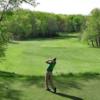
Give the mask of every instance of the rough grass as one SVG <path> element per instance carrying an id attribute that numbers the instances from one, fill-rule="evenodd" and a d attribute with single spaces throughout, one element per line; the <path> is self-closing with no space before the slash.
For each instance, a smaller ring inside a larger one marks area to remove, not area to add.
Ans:
<path id="1" fill-rule="evenodd" d="M 51 99 L 58 100 L 100 100 L 100 94 L 99 96 L 100 90 L 100 50 L 97 48 L 91 48 L 86 45 L 87 44 L 80 43 L 78 39 L 77 38 L 73 36 L 74 37 L 66 37 L 68 38 L 63 37 L 52 39 L 39 39 L 31 41 L 15 41 L 9 44 L 6 53 L 6 57 L 1 61 L 0 66 L 0 100 L 43 100 L 41 99 L 48 100 L 53 100 Z M 57 64 L 54 70 L 54 82 L 56 85 L 58 90 L 57 94 L 52 94 L 54 93 L 45 91 L 44 86 L 44 77 L 47 66 L 45 63 L 45 60 L 52 57 L 57 57 Z"/>

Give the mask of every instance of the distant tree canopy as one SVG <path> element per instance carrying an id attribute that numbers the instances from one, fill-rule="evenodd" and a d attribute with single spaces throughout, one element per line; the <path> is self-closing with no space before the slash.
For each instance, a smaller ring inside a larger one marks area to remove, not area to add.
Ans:
<path id="1" fill-rule="evenodd" d="M 9 33 L 7 28 L 7 24 L 10 19 L 9 14 L 11 16 L 12 15 L 12 11 L 20 6 L 20 3 L 21 5 L 24 1 L 25 2 L 34 6 L 36 6 L 38 3 L 37 4 L 35 0 L 0 0 L 0 57 L 4 55 L 4 51 L 5 51 L 6 44 L 9 38 Z"/>
<path id="2" fill-rule="evenodd" d="M 87 27 L 84 33 L 85 39 L 88 40 L 89 45 L 93 46 L 94 47 L 100 47 L 100 9 L 96 9 L 98 8 L 94 9 L 91 11 L 90 17 L 89 15 L 86 25 Z"/>
<path id="3" fill-rule="evenodd" d="M 80 32 L 84 21 L 85 21 L 85 17 L 81 15 L 63 15 L 48 13 L 42 12 L 38 12 L 32 11 L 34 12 L 27 10 L 20 9 L 15 11 L 14 11 L 12 16 L 11 20 L 10 20 L 7 22 L 8 32 L 11 33 L 12 38 L 15 39 L 28 39 L 36 37 L 52 37 L 60 35 L 57 33 L 62 32 L 67 32 L 65 33 L 74 32 Z"/>
<path id="4" fill-rule="evenodd" d="M 38 37 L 51 37 L 58 36 L 59 34 L 59 32 L 65 32 L 66 34 L 74 32 L 78 32 L 82 33 L 82 31 L 84 31 L 83 35 L 81 35 L 82 37 L 89 41 L 87 42 L 94 47 L 100 47 L 100 9 L 94 9 L 92 10 L 90 15 L 89 16 L 77 15 L 67 15 L 48 13 L 42 12 L 38 12 L 27 10 L 19 9 L 19 6 L 24 2 L 25 2 L 34 6 L 35 7 L 38 3 L 35 1 L 37 0 L 0 0 L 0 55 L 5 54 L 3 53 L 5 46 L 5 45 L 9 39 L 21 40 L 30 39 Z"/>

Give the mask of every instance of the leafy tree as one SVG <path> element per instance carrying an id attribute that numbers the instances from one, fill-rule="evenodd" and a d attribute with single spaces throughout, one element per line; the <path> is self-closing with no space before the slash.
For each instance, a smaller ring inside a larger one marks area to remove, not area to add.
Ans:
<path id="1" fill-rule="evenodd" d="M 75 32 L 80 32 L 82 29 L 83 25 L 85 22 L 85 17 L 81 15 L 77 15 L 73 16 L 73 27 Z"/>
<path id="2" fill-rule="evenodd" d="M 0 56 L 3 55 L 4 55 L 5 45 L 7 42 L 8 38 L 8 34 L 6 28 L 5 29 L 7 19 L 6 18 L 8 17 L 5 17 L 12 14 L 11 11 L 17 8 L 24 2 L 25 2 L 34 6 L 35 7 L 38 3 L 35 2 L 35 0 L 0 0 Z"/>
<path id="3" fill-rule="evenodd" d="M 70 32 L 77 32 L 81 31 L 81 27 L 84 22 L 83 18 L 84 19 L 85 17 L 84 16 L 74 15 L 58 15 L 50 13 L 41 12 L 37 12 L 33 11 L 34 12 L 27 10 L 20 9 L 13 12 L 12 20 L 10 21 L 9 22 L 8 27 L 8 31 L 13 34 L 14 39 L 26 39 L 38 37 L 53 37 L 59 35 L 58 32 L 66 32 L 66 34 Z M 13 29 L 12 27 L 13 25 Z"/>
<path id="4" fill-rule="evenodd" d="M 58 28 L 59 30 L 57 31 L 62 32 L 66 32 L 67 31 L 66 28 L 67 30 L 66 24 L 67 26 L 66 20 L 67 22 L 67 16 L 61 15 L 57 15 Z"/>
<path id="5" fill-rule="evenodd" d="M 12 21 L 11 19 L 7 25 L 8 29 L 8 31 L 12 34 L 11 38 L 14 39 L 18 39 L 16 40 L 28 38 L 30 33 L 31 33 L 31 28 L 32 30 L 29 19 L 30 11 L 29 10 L 25 10 L 19 9 L 21 10 L 16 10 L 18 11 L 14 12 L 14 15 L 12 17 Z"/>
<path id="6" fill-rule="evenodd" d="M 56 32 L 58 31 L 57 20 L 55 16 L 56 15 L 51 15 L 53 14 L 47 16 L 47 34 L 45 34 L 49 37 L 56 36 L 57 35 Z"/>
<path id="7" fill-rule="evenodd" d="M 89 17 L 87 22 L 87 26 L 86 30 L 84 34 L 85 38 L 87 39 L 89 44 L 90 44 L 94 47 L 100 47 L 100 9 L 96 9 L 98 8 L 94 9 L 91 11 L 91 15 Z"/>

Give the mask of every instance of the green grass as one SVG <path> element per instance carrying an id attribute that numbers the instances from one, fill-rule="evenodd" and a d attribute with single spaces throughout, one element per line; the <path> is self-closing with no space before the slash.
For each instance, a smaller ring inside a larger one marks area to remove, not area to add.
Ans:
<path id="1" fill-rule="evenodd" d="M 53 100 L 51 99 L 58 100 L 100 100 L 100 94 L 99 96 L 100 90 L 100 49 L 96 48 L 91 48 L 87 46 L 87 45 L 80 42 L 77 38 L 73 37 L 68 37 L 70 38 L 65 38 L 45 39 L 38 39 L 31 41 L 16 41 L 8 45 L 8 48 L 6 52 L 6 56 L 3 61 L 0 62 L 0 100 L 43 100 L 41 99 L 48 100 Z M 53 57 L 57 57 L 57 64 L 54 70 L 54 82 L 56 85 L 58 89 L 58 93 L 56 94 L 50 93 L 44 90 L 44 77 L 47 66 L 45 63 L 45 59 L 46 60 Z"/>

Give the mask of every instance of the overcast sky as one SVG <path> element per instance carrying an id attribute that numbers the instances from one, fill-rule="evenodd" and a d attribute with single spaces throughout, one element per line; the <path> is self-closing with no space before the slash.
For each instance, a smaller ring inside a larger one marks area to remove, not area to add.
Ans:
<path id="1" fill-rule="evenodd" d="M 39 11 L 50 12 L 58 14 L 82 14 L 86 15 L 89 14 L 92 9 L 96 8 L 100 8 L 100 0 L 37 0 L 40 4 L 35 8 L 34 8 L 31 6 L 27 4 L 23 4 L 22 7 L 26 9 L 31 9 L 32 10 Z"/>

